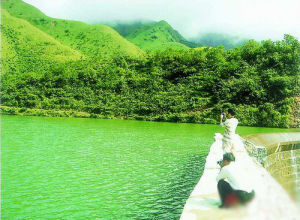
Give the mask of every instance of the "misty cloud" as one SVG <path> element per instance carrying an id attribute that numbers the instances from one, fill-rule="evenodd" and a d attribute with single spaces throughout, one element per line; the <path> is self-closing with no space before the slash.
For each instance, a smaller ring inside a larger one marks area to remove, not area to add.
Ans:
<path id="1" fill-rule="evenodd" d="M 49 16 L 59 18 L 83 21 L 89 23 L 106 23 L 119 21 L 128 22 L 138 20 L 152 20 L 156 21 L 165 20 L 169 23 L 186 38 L 192 38 L 204 33 L 211 32 L 217 32 L 260 40 L 265 39 L 282 39 L 284 34 L 290 34 L 300 39 L 300 0 L 292 0 L 224 0 L 25 0 L 25 2 L 32 4 Z"/>

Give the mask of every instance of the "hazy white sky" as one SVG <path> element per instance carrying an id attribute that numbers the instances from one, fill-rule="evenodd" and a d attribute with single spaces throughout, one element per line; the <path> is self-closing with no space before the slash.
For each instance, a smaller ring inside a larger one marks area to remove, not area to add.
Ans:
<path id="1" fill-rule="evenodd" d="M 212 32 L 218 32 L 250 38 L 258 40 L 267 39 L 282 39 L 285 33 L 295 36 L 300 40 L 300 0 L 23 0 L 38 8 L 47 15 L 52 17 L 83 21 L 89 23 L 103 23 L 115 21 L 133 21 L 139 19 L 159 21 L 164 19 L 185 37 L 196 37 L 199 33 Z"/>

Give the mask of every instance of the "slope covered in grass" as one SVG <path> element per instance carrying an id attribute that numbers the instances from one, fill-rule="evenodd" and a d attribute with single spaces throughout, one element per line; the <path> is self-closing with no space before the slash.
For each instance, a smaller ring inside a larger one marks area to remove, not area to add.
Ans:
<path id="1" fill-rule="evenodd" d="M 63 45 L 52 37 L 32 25 L 28 22 L 12 16 L 5 10 L 1 9 L 2 24 L 1 25 L 1 49 L 2 69 L 3 73 L 10 71 L 13 72 L 17 72 L 34 71 L 45 65 L 49 65 L 53 63 L 60 63 L 62 62 L 78 60 L 85 57 L 81 53 Z"/>
<path id="2" fill-rule="evenodd" d="M 120 54 L 126 56 L 139 56 L 143 55 L 143 51 L 135 45 L 131 43 L 110 27 L 106 25 L 91 25 L 81 22 L 50 18 L 34 7 L 20 0 L 10 0 L 2 3 L 1 7 L 5 9 L 13 16 L 26 20 L 41 30 L 50 35 L 63 44 L 81 52 L 85 55 L 91 57 L 107 55 L 118 55 Z"/>
<path id="3" fill-rule="evenodd" d="M 184 44 L 188 42 L 175 30 L 165 21 L 161 21 L 159 22 L 153 22 L 142 24 L 144 23 L 136 23 L 125 25 L 127 24 L 120 24 L 113 26 L 117 31 L 129 40 L 144 50 L 163 50 L 168 48 L 179 49 L 185 49 L 190 48 Z"/>

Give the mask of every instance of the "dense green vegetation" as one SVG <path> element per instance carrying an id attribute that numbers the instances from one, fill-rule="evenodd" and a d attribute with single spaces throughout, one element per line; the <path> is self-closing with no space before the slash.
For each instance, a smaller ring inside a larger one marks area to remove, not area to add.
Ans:
<path id="1" fill-rule="evenodd" d="M 94 26 L 60 20 L 57 24 L 74 24 L 73 30 L 69 33 L 70 39 L 60 36 L 60 27 L 54 25 L 52 30 L 45 30 L 49 27 L 50 17 L 45 23 L 33 21 L 36 16 L 44 16 L 34 10 L 31 17 L 27 7 L 19 7 L 19 2 L 15 0 L 6 2 L 5 8 L 13 5 L 15 11 L 2 12 L 2 53 L 1 60 L 4 71 L 1 76 L 1 92 L 2 110 L 7 113 L 16 114 L 109 118 L 113 117 L 129 119 L 205 123 L 218 123 L 220 113 L 230 107 L 237 111 L 237 116 L 241 124 L 255 126 L 283 127 L 300 126 L 299 113 L 295 113 L 299 104 L 299 55 L 300 45 L 298 40 L 288 35 L 281 41 L 249 41 L 240 47 L 228 50 L 223 47 L 212 48 L 180 49 L 172 49 L 160 50 L 146 53 L 137 51 L 134 56 L 121 52 L 125 47 L 114 47 L 109 54 L 97 54 L 97 48 L 91 49 L 88 41 L 82 41 L 81 47 L 77 49 L 79 41 L 74 40 L 74 33 L 78 33 L 87 27 L 94 28 Z M 89 40 L 94 32 L 83 32 Z M 102 41 L 99 37 L 99 43 L 105 45 L 107 41 Z M 115 32 L 123 42 L 128 42 Z M 77 46 L 71 45 L 73 41 Z M 168 24 L 161 22 L 163 26 Z M 98 31 L 98 25 L 94 31 Z M 34 32 L 40 34 L 34 36 Z M 58 37 L 52 37 L 57 33 Z"/>

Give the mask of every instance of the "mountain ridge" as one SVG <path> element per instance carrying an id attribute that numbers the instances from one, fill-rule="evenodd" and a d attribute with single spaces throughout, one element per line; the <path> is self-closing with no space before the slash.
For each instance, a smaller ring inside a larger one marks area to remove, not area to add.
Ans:
<path id="1" fill-rule="evenodd" d="M 144 50 L 161 50 L 169 48 L 180 49 L 187 49 L 200 46 L 198 44 L 192 43 L 187 40 L 167 22 L 163 20 L 157 22 L 136 22 L 129 24 L 121 24 L 121 23 L 111 26 L 114 28 L 123 36 L 130 41 L 134 43 Z"/>
<path id="2" fill-rule="evenodd" d="M 33 70 L 42 64 L 46 65 L 52 63 L 61 63 L 63 62 L 80 60 L 86 57 L 78 51 L 62 44 L 51 36 L 40 30 L 26 21 L 12 16 L 4 9 L 1 9 L 1 17 L 6 21 L 1 23 L 1 50 L 2 70 L 4 73 L 18 64 L 22 64 L 20 69 L 15 68 L 15 71 Z"/>
<path id="3" fill-rule="evenodd" d="M 52 18 L 47 16 L 36 8 L 20 0 L 11 0 L 6 2 L 2 2 L 1 7 L 5 9 L 13 16 L 27 21 L 44 32 L 50 35 L 63 44 L 81 52 L 82 53 L 87 56 L 98 56 L 115 55 L 134 56 L 136 57 L 143 56 L 144 52 L 135 45 L 127 40 L 109 26 L 105 25 L 90 25 L 82 22 Z"/>

